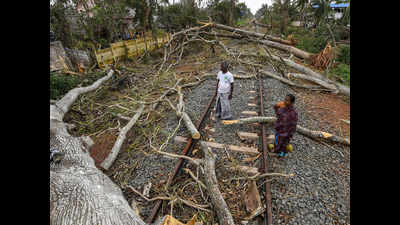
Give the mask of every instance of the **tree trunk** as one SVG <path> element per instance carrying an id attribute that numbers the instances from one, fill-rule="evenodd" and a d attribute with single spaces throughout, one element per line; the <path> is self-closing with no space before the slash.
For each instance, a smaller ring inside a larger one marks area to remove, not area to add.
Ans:
<path id="1" fill-rule="evenodd" d="M 231 0 L 231 5 L 229 15 L 229 25 L 232 26 L 233 26 L 233 12 L 234 4 L 234 0 Z"/>
<path id="2" fill-rule="evenodd" d="M 288 73 L 288 76 L 289 78 L 292 77 L 307 80 L 315 83 L 319 85 L 328 89 L 331 89 L 333 91 L 338 91 L 335 85 L 329 83 L 314 77 L 305 75 L 306 74 L 292 73 Z"/>
<path id="3" fill-rule="evenodd" d="M 62 120 L 65 114 L 79 95 L 94 90 L 111 77 L 113 73 L 112 69 L 105 77 L 100 79 L 90 86 L 82 88 L 76 88 L 67 93 L 63 98 L 54 105 L 50 105 L 50 149 L 56 149 L 65 154 L 64 158 L 58 163 L 51 163 L 50 168 L 50 224 L 68 225 L 73 224 L 90 225 L 94 224 L 111 225 L 119 224 L 146 225 L 139 216 L 133 211 L 123 195 L 119 187 L 114 183 L 107 176 L 97 169 L 92 158 L 90 157 L 89 150 L 93 142 L 87 137 L 73 137 L 68 133 L 66 125 Z"/>
<path id="4" fill-rule="evenodd" d="M 266 28 L 269 28 L 270 30 L 271 26 L 271 25 L 264 24 L 256 22 L 255 20 L 253 23 L 258 26 Z"/>
<path id="5" fill-rule="evenodd" d="M 339 93 L 343 94 L 347 96 L 350 96 L 350 88 L 346 86 L 330 80 L 326 78 L 320 74 L 302 65 L 296 63 L 288 59 L 282 58 L 272 55 L 272 59 L 279 61 L 283 61 L 286 65 L 291 67 L 298 71 L 306 74 L 316 78 L 328 84 L 330 84 L 330 86 L 334 85 L 339 92 Z M 247 56 L 259 57 L 259 55 L 253 54 L 247 54 Z M 263 57 L 267 57 L 269 56 L 265 56 Z"/>
<path id="6" fill-rule="evenodd" d="M 131 129 L 138 119 L 142 113 L 144 108 L 144 104 L 143 103 L 137 112 L 134 116 L 122 130 L 121 130 L 119 135 L 111 151 L 101 164 L 101 167 L 107 170 L 109 169 L 115 160 L 126 137 L 127 132 Z"/>
<path id="7" fill-rule="evenodd" d="M 289 85 L 296 87 L 310 89 L 315 89 L 319 87 L 317 86 L 313 86 L 297 84 L 285 78 L 278 76 L 278 75 L 271 72 L 270 71 L 260 70 L 261 73 L 268 76 L 278 80 Z M 330 89 L 334 88 L 335 91 L 337 89 L 333 86 L 334 87 L 328 88 Z"/>
<path id="8" fill-rule="evenodd" d="M 218 181 L 215 172 L 215 156 L 210 147 L 209 147 L 204 143 L 200 141 L 201 148 L 204 153 L 204 158 L 203 160 L 205 172 L 205 180 L 207 187 L 209 194 L 210 192 L 211 201 L 216 212 L 217 212 L 219 223 L 221 225 L 234 225 L 234 220 L 224 199 L 223 198 L 218 186 Z"/>
<path id="9" fill-rule="evenodd" d="M 294 47 L 292 46 L 281 44 L 273 41 L 267 40 L 249 39 L 247 40 L 252 41 L 258 43 L 263 44 L 270 47 L 280 50 L 285 51 L 291 53 L 295 56 L 304 59 L 310 59 L 310 58 L 313 54 Z"/>
<path id="10" fill-rule="evenodd" d="M 212 26 L 218 29 L 226 30 L 228 31 L 237 33 L 243 35 L 248 35 L 253 37 L 266 39 L 272 41 L 280 43 L 287 45 L 291 45 L 292 44 L 290 41 L 281 39 L 282 38 L 275 37 L 270 35 L 266 35 L 259 33 L 243 30 L 236 28 L 220 24 L 215 23 L 214 22 Z"/>
<path id="11" fill-rule="evenodd" d="M 306 136 L 316 139 L 325 139 L 347 145 L 350 145 L 350 140 L 328 133 L 321 131 L 316 131 L 310 130 L 299 125 L 297 125 L 296 128 L 296 132 L 298 132 Z M 277 120 L 276 119 L 275 117 L 251 117 L 242 119 L 234 120 L 224 120 L 221 122 L 225 125 L 239 124 L 258 123 L 273 123 Z"/>

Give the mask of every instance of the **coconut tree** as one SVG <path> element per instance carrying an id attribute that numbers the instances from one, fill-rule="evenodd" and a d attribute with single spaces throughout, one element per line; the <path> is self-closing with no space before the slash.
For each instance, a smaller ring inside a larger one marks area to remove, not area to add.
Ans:
<path id="1" fill-rule="evenodd" d="M 277 9 L 280 15 L 281 20 L 280 25 L 280 33 L 283 34 L 284 34 L 286 30 L 286 26 L 288 22 L 289 18 L 289 8 L 290 0 L 274 0 L 273 3 L 274 5 Z"/>
<path id="2" fill-rule="evenodd" d="M 299 8 L 300 12 L 300 21 L 303 21 L 305 26 L 306 23 L 305 22 L 305 12 L 309 5 L 310 1 L 311 0 L 296 0 L 296 7 Z"/>
<path id="3" fill-rule="evenodd" d="M 311 0 L 311 6 L 312 4 L 314 8 L 313 11 L 313 15 L 315 19 L 316 23 L 314 23 L 318 26 L 322 22 L 326 22 L 330 13 L 332 13 L 333 10 L 332 9 L 330 6 L 331 1 L 329 0 Z"/>

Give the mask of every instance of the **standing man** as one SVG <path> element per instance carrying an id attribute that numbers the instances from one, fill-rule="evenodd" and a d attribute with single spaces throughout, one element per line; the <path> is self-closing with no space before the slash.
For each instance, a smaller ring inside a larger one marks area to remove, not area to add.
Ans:
<path id="1" fill-rule="evenodd" d="M 274 145 L 275 152 L 279 154 L 278 158 L 286 156 L 288 151 L 287 146 L 290 148 L 293 147 L 289 145 L 290 140 L 295 132 L 297 124 L 298 118 L 298 114 L 294 108 L 293 105 L 295 101 L 295 96 L 288 94 L 283 102 L 280 102 L 274 106 L 274 109 L 277 119 L 274 126 L 275 130 L 275 147 Z"/>
<path id="2" fill-rule="evenodd" d="M 220 67 L 221 71 L 218 72 L 217 77 L 217 86 L 216 84 L 217 92 L 216 114 L 216 118 L 220 118 L 223 120 L 227 120 L 232 119 L 232 115 L 230 107 L 230 100 L 232 99 L 233 87 L 233 83 L 234 81 L 233 76 L 228 70 L 228 66 L 227 62 L 222 62 Z"/>

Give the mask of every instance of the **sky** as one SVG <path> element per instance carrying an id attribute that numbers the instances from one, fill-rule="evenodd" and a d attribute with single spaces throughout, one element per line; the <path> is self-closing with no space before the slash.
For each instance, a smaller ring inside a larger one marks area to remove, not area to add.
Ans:
<path id="1" fill-rule="evenodd" d="M 251 11 L 253 15 L 257 12 L 257 10 L 261 8 L 261 5 L 266 3 L 270 6 L 272 4 L 272 0 L 240 0 L 237 2 L 241 3 L 244 2 Z"/>

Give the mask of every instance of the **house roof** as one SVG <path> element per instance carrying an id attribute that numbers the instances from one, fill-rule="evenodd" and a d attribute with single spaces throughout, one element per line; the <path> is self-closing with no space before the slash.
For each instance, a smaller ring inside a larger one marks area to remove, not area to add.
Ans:
<path id="1" fill-rule="evenodd" d="M 330 6 L 332 8 L 347 8 L 349 5 L 349 3 L 342 3 L 334 4 L 336 3 L 331 3 Z M 317 8 L 320 6 L 316 5 L 313 5 L 313 8 Z"/>

